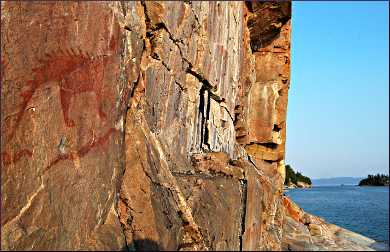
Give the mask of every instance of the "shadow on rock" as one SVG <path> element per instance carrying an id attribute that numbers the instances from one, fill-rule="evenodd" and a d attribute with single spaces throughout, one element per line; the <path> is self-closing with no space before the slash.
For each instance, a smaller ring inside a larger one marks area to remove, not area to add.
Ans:
<path id="1" fill-rule="evenodd" d="M 146 239 L 142 239 L 138 240 L 134 240 L 132 244 L 128 245 L 128 246 L 123 248 L 122 251 L 159 251 L 164 250 L 163 248 L 158 245 L 158 243 L 152 240 Z"/>

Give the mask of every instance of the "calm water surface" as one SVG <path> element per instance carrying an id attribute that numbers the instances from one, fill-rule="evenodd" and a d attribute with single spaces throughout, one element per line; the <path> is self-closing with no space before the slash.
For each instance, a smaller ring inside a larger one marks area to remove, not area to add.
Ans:
<path id="1" fill-rule="evenodd" d="M 286 195 L 292 199 L 302 208 L 307 212 L 321 217 L 329 222 L 366 236 L 378 241 L 385 241 L 388 245 L 389 239 L 389 187 L 370 187 L 348 186 L 324 186 L 322 187 L 314 187 L 310 189 L 293 189 L 286 192 Z"/>

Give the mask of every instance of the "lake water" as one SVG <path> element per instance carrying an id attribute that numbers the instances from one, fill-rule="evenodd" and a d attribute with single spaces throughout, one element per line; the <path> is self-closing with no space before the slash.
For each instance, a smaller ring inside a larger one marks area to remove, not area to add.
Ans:
<path id="1" fill-rule="evenodd" d="M 370 187 L 348 186 L 324 186 L 320 187 L 314 187 L 310 189 L 293 189 L 284 193 L 288 196 L 307 212 L 319 216 L 329 222 L 381 242 L 389 243 L 389 187 Z"/>

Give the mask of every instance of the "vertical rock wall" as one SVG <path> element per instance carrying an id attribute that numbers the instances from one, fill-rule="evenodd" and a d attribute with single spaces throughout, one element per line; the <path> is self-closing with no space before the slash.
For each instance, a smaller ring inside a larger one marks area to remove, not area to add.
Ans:
<path id="1" fill-rule="evenodd" d="M 284 179 L 284 155 L 286 107 L 289 78 L 291 4 L 287 2 L 122 2 L 1 2 L 1 9 L 1 125 L 2 129 L 1 150 L 1 200 L 2 249 L 92 249 L 229 250 L 281 250 L 283 225 L 282 186 Z"/>
<path id="2" fill-rule="evenodd" d="M 128 58 L 137 57 L 137 40 L 132 40 L 130 45 L 123 25 L 124 17 L 123 10 L 119 3 L 85 2 L 1 2 L 1 103 L 1 233 L 1 249 L 43 249 L 47 250 L 98 249 L 121 249 L 124 243 L 116 211 L 118 189 L 122 180 L 123 170 L 123 125 L 126 109 L 126 96 L 135 77 L 130 72 L 138 72 L 139 64 L 129 62 Z"/>

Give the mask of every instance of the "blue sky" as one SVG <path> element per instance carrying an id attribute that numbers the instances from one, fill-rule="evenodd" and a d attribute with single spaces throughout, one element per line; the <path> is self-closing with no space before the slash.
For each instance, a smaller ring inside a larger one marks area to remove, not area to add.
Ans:
<path id="1" fill-rule="evenodd" d="M 365 176 L 370 173 L 388 173 L 389 164 L 389 20 L 388 2 L 300 2 L 293 2 L 292 13 L 291 78 L 287 117 L 286 163 L 311 178 L 320 178 L 340 176 Z"/>

